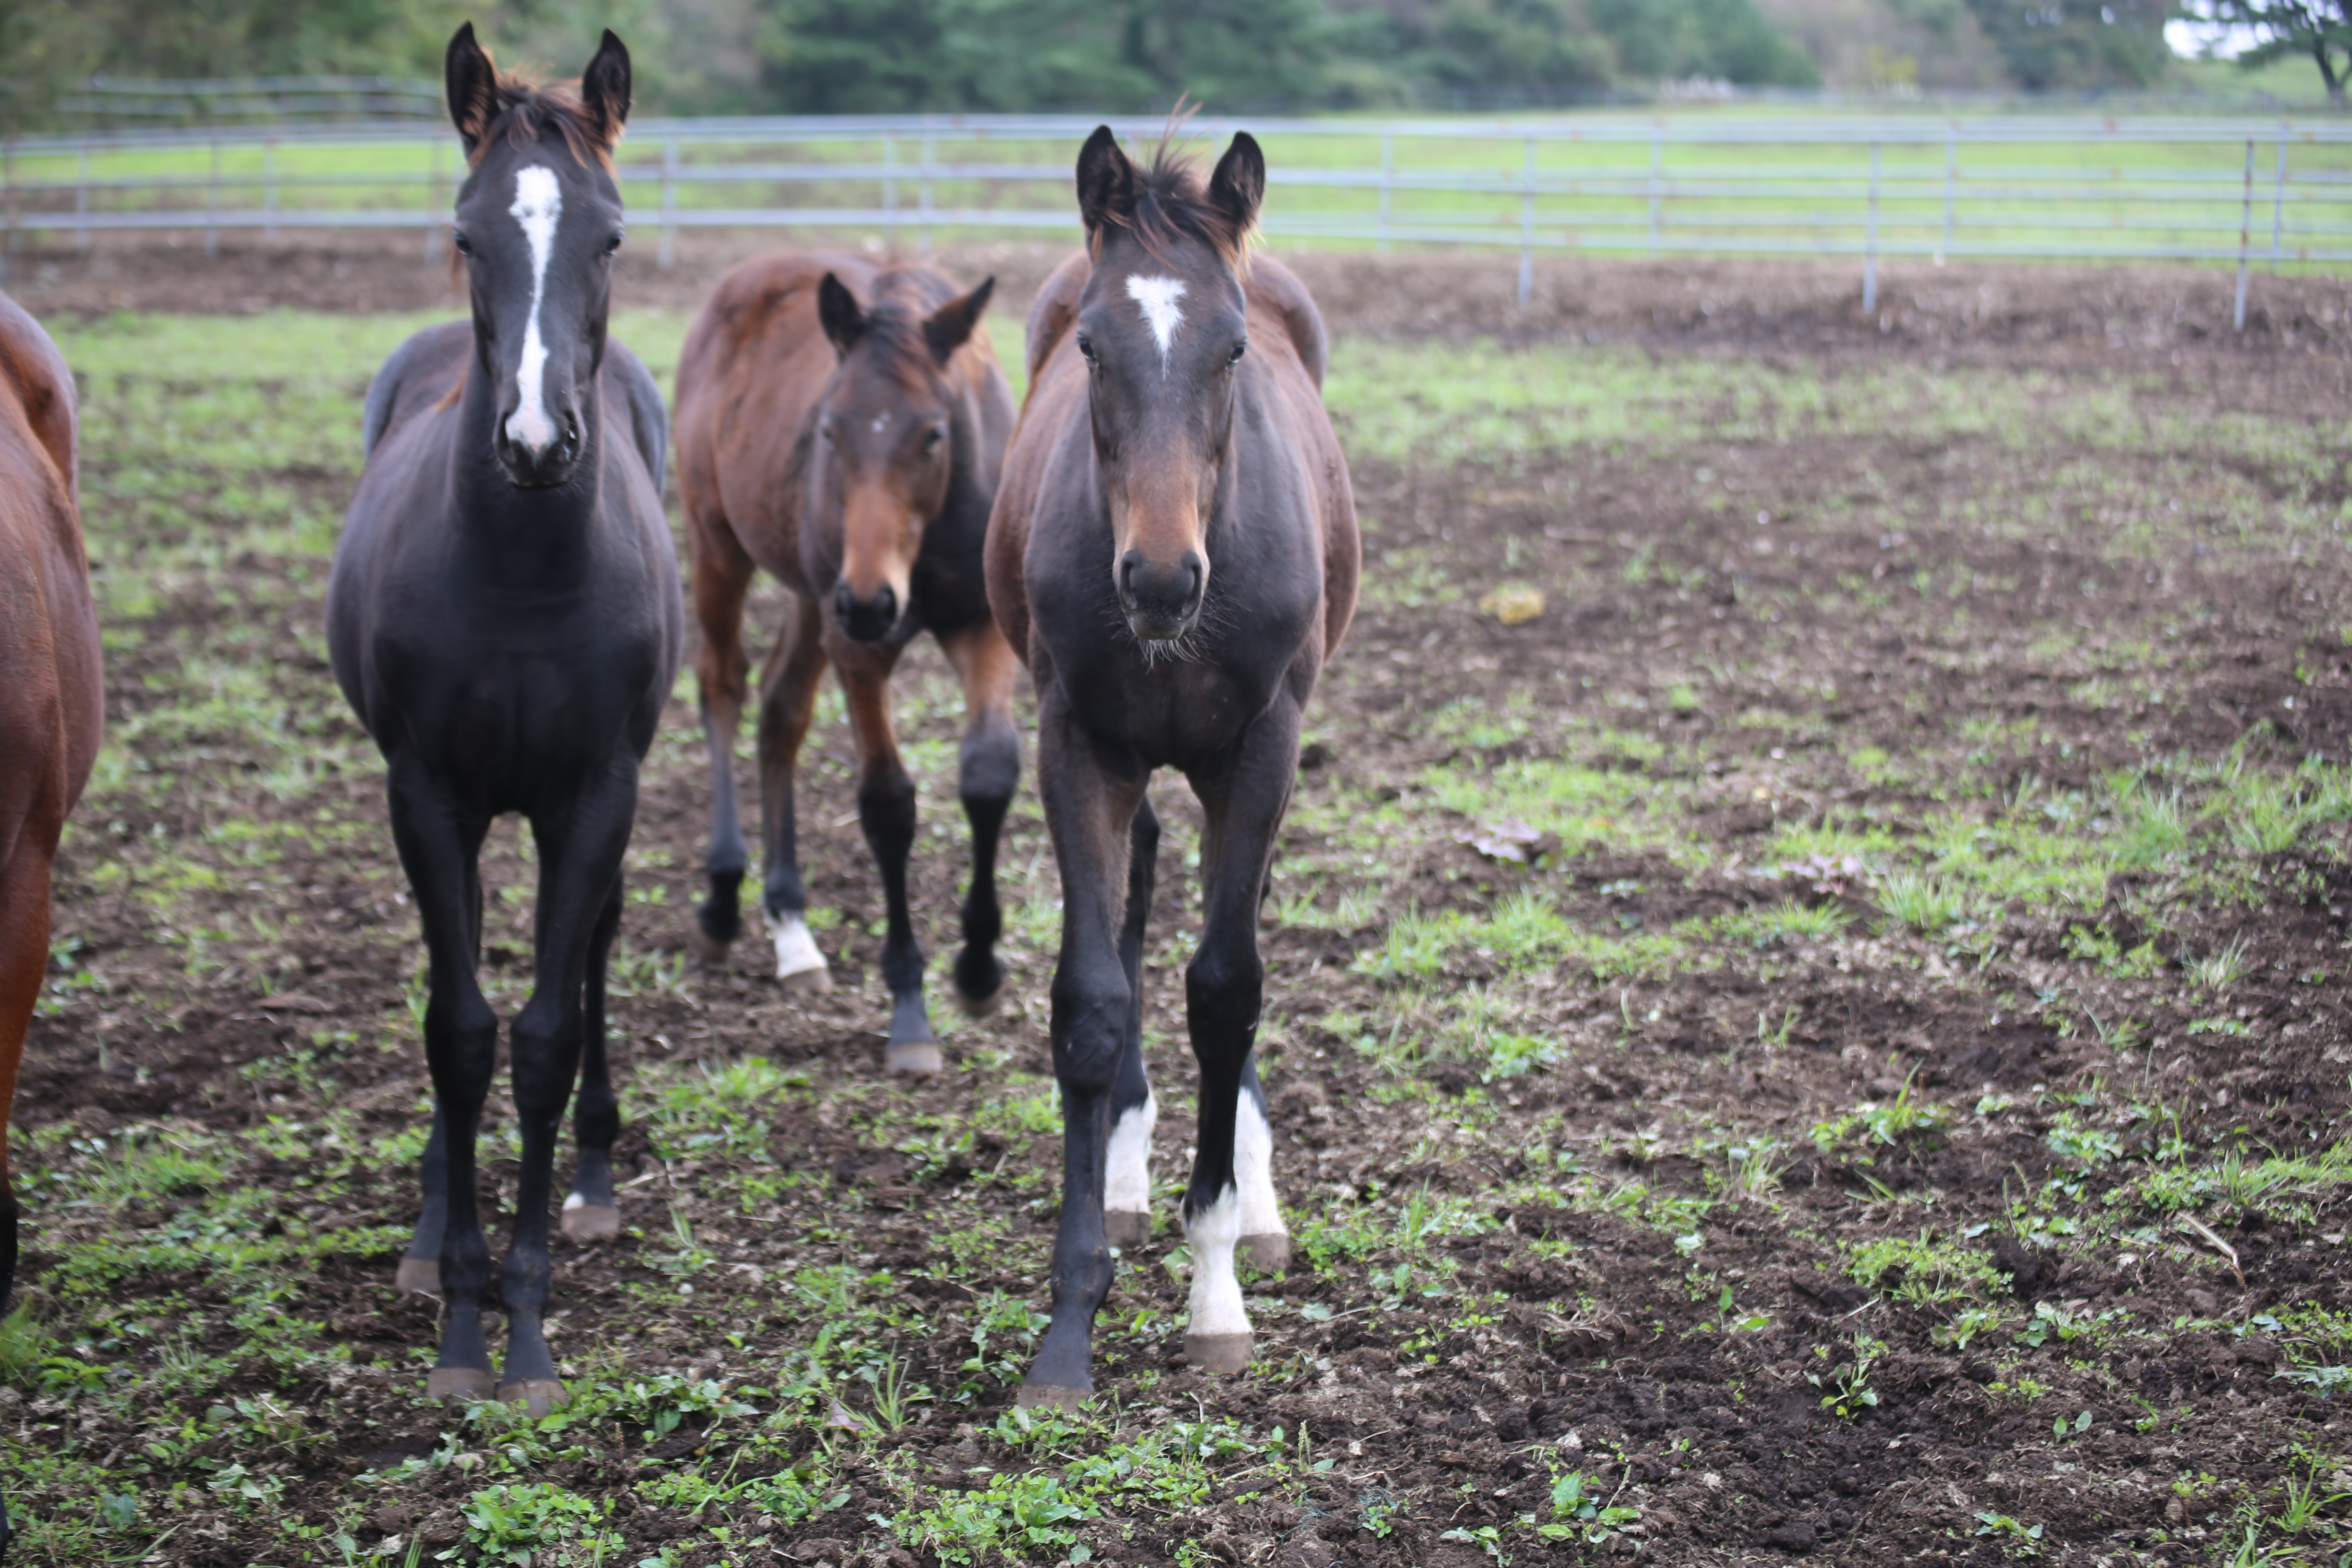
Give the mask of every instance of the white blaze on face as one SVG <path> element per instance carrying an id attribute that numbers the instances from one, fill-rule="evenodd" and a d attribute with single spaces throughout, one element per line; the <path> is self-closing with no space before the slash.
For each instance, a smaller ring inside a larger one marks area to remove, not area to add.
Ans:
<path id="1" fill-rule="evenodd" d="M 1167 373 L 1173 342 L 1183 319 L 1178 301 L 1188 292 L 1184 281 L 1171 278 L 1130 275 L 1125 283 L 1128 295 L 1139 304 L 1156 342 L 1162 363 L 1163 375 Z"/>
<path id="2" fill-rule="evenodd" d="M 1152 1135 L 1156 1121 L 1156 1099 L 1148 1092 L 1146 1101 L 1121 1111 L 1111 1131 L 1106 1176 L 1105 1207 L 1108 1212 L 1146 1214 L 1150 1211 L 1150 1193 L 1149 1161 Z"/>
<path id="3" fill-rule="evenodd" d="M 543 381 L 547 353 L 539 326 L 546 277 L 562 208 L 561 188 L 553 172 L 541 164 L 521 168 L 516 175 L 516 196 L 509 213 L 520 223 L 530 249 L 532 286 L 531 302 L 518 368 L 519 405 L 507 423 L 508 437 L 532 451 L 541 451 L 552 444 L 558 432 L 546 405 Z"/>

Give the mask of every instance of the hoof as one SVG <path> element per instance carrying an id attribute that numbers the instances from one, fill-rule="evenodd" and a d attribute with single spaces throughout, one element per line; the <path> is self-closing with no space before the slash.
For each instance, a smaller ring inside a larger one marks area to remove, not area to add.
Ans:
<path id="1" fill-rule="evenodd" d="M 698 919 L 688 922 L 686 931 L 686 947 L 699 966 L 710 969 L 725 969 L 732 942 L 718 940 L 705 931 Z"/>
<path id="2" fill-rule="evenodd" d="M 614 1237 L 620 1232 L 621 1219 L 616 1207 L 602 1205 L 582 1205 L 576 1207 L 567 1205 L 562 1213 L 561 1228 L 564 1236 L 576 1241 L 604 1240 Z"/>
<path id="3" fill-rule="evenodd" d="M 1185 1352 L 1190 1365 L 1203 1372 L 1219 1374 L 1233 1374 L 1244 1372 L 1251 1361 L 1255 1336 L 1249 1332 L 1202 1335 L 1186 1334 L 1184 1342 Z"/>
<path id="4" fill-rule="evenodd" d="M 988 1017 L 997 1011 L 1003 1001 L 1006 987 L 1001 984 L 995 989 L 984 996 L 975 998 L 963 992 L 961 986 L 952 986 L 959 1010 L 968 1018 L 976 1020 Z"/>
<path id="5" fill-rule="evenodd" d="M 883 1061 L 887 1071 L 893 1073 L 923 1076 L 942 1071 L 945 1064 L 942 1051 L 936 1041 L 925 1040 L 889 1045 L 886 1048 Z"/>
<path id="6" fill-rule="evenodd" d="M 1148 1242 L 1150 1236 L 1150 1222 L 1149 1214 L 1132 1211 L 1106 1210 L 1104 1216 L 1105 1233 L 1108 1245 L 1123 1248 L 1139 1247 Z"/>
<path id="7" fill-rule="evenodd" d="M 440 1276 L 437 1258 L 420 1258 L 403 1256 L 395 1272 L 394 1286 L 396 1290 L 438 1297 L 441 1292 Z"/>
<path id="8" fill-rule="evenodd" d="M 496 1396 L 500 1403 L 523 1405 L 527 1415 L 533 1419 L 544 1418 L 554 1409 L 568 1404 L 569 1394 L 564 1384 L 551 1379 L 524 1379 L 498 1385 Z"/>
<path id="9" fill-rule="evenodd" d="M 1094 1394 L 1091 1386 L 1076 1388 L 1024 1382 L 1019 1389 L 1016 1403 L 1022 1408 L 1049 1408 L 1076 1413 Z"/>
<path id="10" fill-rule="evenodd" d="M 1237 1249 L 1254 1269 L 1262 1274 L 1278 1276 L 1286 1273 L 1292 1250 L 1290 1237 L 1284 1232 L 1247 1235 L 1239 1238 Z"/>
<path id="11" fill-rule="evenodd" d="M 429 1398 L 448 1401 L 474 1402 L 490 1398 L 494 1386 L 494 1379 L 489 1370 L 461 1367 L 435 1367 L 428 1375 L 425 1391 Z"/>
<path id="12" fill-rule="evenodd" d="M 835 989 L 828 968 L 821 963 L 817 966 L 779 975 L 779 982 L 786 992 L 814 995 L 831 994 Z"/>

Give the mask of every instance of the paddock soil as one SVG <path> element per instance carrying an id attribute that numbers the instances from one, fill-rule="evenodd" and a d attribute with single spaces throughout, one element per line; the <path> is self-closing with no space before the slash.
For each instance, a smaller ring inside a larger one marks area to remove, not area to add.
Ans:
<path id="1" fill-rule="evenodd" d="M 647 772 L 625 942 L 635 977 L 614 1006 L 630 1231 L 610 1246 L 559 1245 L 560 1351 L 591 1385 L 731 1390 L 529 1438 L 418 1398 L 436 1307 L 390 1288 L 420 1112 L 413 934 L 371 764 L 320 661 L 321 560 L 285 543 L 155 574 L 109 637 L 112 721 L 141 738 L 80 814 L 58 882 L 57 972 L 16 1102 L 29 1249 L 5 1419 L 29 1559 L 231 1564 L 392 1559 L 591 1561 L 672 1563 L 1046 1562 L 1467 1565 L 1478 1563 L 2333 1563 L 2352 1539 L 2352 1387 L 2346 1138 L 2352 564 L 2344 549 L 2352 287 L 2259 275 L 2242 336 L 2223 273 L 1894 268 L 1870 317 L 1847 268 L 1548 264 L 1521 308 L 1505 259 L 1302 257 L 1339 345 L 1396 383 L 1340 404 L 1368 540 L 1366 605 L 1320 689 L 1265 939 L 1276 1176 L 1301 1246 L 1289 1275 L 1252 1283 L 1260 1362 L 1236 1379 L 1184 1365 L 1175 1224 L 1123 1260 L 1101 1343 L 1099 1413 L 1038 1436 L 1009 1413 L 1055 1209 L 1045 1039 L 1054 876 L 1033 802 L 1009 830 L 1008 1005 L 948 1034 L 952 1070 L 921 1085 L 877 1084 L 879 897 L 855 821 L 837 706 L 814 739 L 802 847 L 840 990 L 806 999 L 763 976 L 756 937 L 716 973 L 684 963 L 707 798 L 689 682 Z M 120 310 L 376 310 L 442 303 L 439 279 L 404 258 L 319 249 L 204 258 L 166 250 L 17 257 L 18 290 L 67 340 Z M 1148 975 L 1162 1184 L 1180 1171 L 1191 1125 L 1181 965 L 1198 921 L 1190 796 L 1162 782 L 1171 831 Z M 928 649 L 913 658 L 905 717 L 927 802 L 916 889 L 934 958 L 951 952 L 962 868 L 950 685 Z M 530 868 L 505 827 L 486 868 L 501 1013 L 523 995 Z M 1553 441 L 1539 367 L 1664 412 L 1625 432 Z M 92 550 L 110 570 L 167 542 L 115 531 L 109 500 L 138 489 L 135 456 L 89 450 Z M 584 1498 L 576 1533 L 498 1534 L 481 1502 L 493 1479 Z M 1414 378 L 1476 365 L 1505 437 L 1467 433 Z M 320 763 L 288 783 L 280 755 L 188 694 L 201 665 L 215 706 L 247 700 Z M 624 277 L 622 303 L 690 307 L 716 261 Z M 1016 321 L 1051 255 L 1010 247 L 944 257 L 1004 275 Z M 1188 1453 L 1137 1459 L 1132 1485 L 1083 1469 L 1184 1422 Z M 334 513 L 350 477 L 290 462 L 265 477 Z M 1540 591 L 1542 613 L 1507 626 L 1479 598 L 1505 584 Z M 482 1201 L 511 1212 L 513 1148 L 494 1141 Z M 1008 1504 L 1026 1475 L 1056 1476 L 1070 1513 Z M 191 528 L 233 530 L 230 503 L 187 496 Z M 1580 1518 L 1567 1475 L 1613 1512 Z"/>

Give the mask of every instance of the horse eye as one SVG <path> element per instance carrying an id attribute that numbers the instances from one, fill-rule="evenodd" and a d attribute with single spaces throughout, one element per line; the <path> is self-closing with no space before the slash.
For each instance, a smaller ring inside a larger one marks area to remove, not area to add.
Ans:
<path id="1" fill-rule="evenodd" d="M 1228 364 L 1237 363 L 1244 355 L 1247 347 L 1246 341 L 1234 344 L 1228 356 Z"/>
<path id="2" fill-rule="evenodd" d="M 934 426 L 927 433 L 924 444 L 924 451 L 928 453 L 936 451 L 942 444 L 948 433 L 945 426 Z"/>
<path id="3" fill-rule="evenodd" d="M 474 253 L 468 237 L 461 231 L 453 233 L 453 243 L 455 250 L 461 257 L 471 258 Z"/>
<path id="4" fill-rule="evenodd" d="M 821 422 L 818 427 L 818 435 L 821 439 L 829 444 L 834 441 L 835 435 L 834 423 L 830 418 Z"/>
<path id="5" fill-rule="evenodd" d="M 1093 344 L 1087 336 L 1081 334 L 1076 340 L 1076 345 L 1082 356 L 1090 365 L 1097 363 L 1097 357 Z"/>
<path id="6" fill-rule="evenodd" d="M 604 247 L 604 254 L 608 256 L 617 253 L 623 243 L 623 235 L 614 232 L 608 239 Z"/>

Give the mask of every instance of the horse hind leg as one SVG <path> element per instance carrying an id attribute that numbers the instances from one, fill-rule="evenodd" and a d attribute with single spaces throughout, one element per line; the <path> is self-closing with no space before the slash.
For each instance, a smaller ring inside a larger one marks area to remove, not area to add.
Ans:
<path id="1" fill-rule="evenodd" d="M 1150 1183 L 1148 1161 L 1158 1113 L 1141 1051 L 1142 997 L 1141 969 L 1142 948 L 1155 885 L 1160 824 L 1147 796 L 1140 804 L 1131 826 L 1129 888 L 1118 955 L 1131 992 L 1118 1073 L 1112 1090 L 1112 1122 L 1106 1175 L 1105 1227 L 1108 1245 L 1123 1248 L 1142 1246 L 1150 1237 Z"/>
<path id="2" fill-rule="evenodd" d="M 588 956 L 580 1082 L 575 1102 L 575 1132 L 579 1153 L 573 1179 L 562 1206 L 561 1226 L 563 1236 L 576 1241 L 606 1240 L 619 1234 L 620 1220 L 609 1155 L 619 1131 L 617 1102 L 610 1079 L 605 1018 L 605 978 L 610 952 L 620 921 L 623 905 L 622 888 L 617 879 L 593 932 Z"/>

